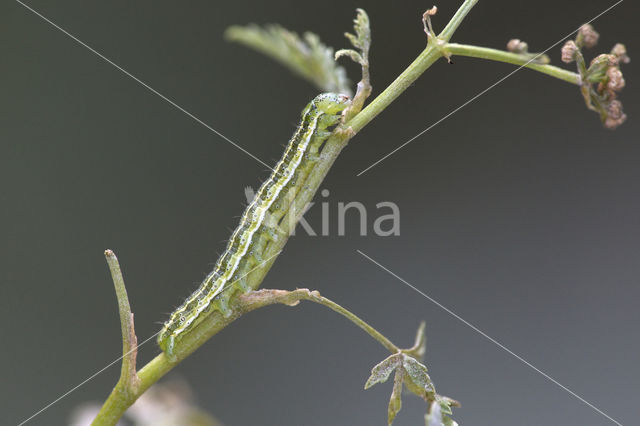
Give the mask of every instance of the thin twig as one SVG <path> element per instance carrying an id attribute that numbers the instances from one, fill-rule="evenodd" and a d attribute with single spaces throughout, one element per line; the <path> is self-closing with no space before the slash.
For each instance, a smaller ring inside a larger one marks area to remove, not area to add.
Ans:
<path id="1" fill-rule="evenodd" d="M 114 283 L 118 304 L 122 335 L 123 353 L 121 376 L 117 386 L 122 385 L 127 391 L 134 392 L 140 382 L 136 372 L 137 344 L 137 338 L 135 333 L 133 313 L 131 311 L 127 293 L 119 262 L 114 252 L 110 250 L 106 250 L 105 255 L 111 274 Z"/>
<path id="2" fill-rule="evenodd" d="M 243 305 L 252 310 L 264 306 L 272 304 L 284 304 L 290 306 L 296 306 L 301 300 L 305 300 L 320 304 L 344 316 L 366 332 L 388 350 L 393 354 L 400 352 L 400 349 L 387 338 L 363 320 L 354 314 L 338 304 L 320 295 L 319 291 L 312 291 L 304 288 L 292 291 L 265 289 L 255 291 L 239 296 L 239 300 Z"/>
<path id="3" fill-rule="evenodd" d="M 448 42 L 462 22 L 466 17 L 471 10 L 476 4 L 479 0 L 466 0 L 460 7 L 439 35 L 439 38 L 446 42 Z"/>
<path id="4" fill-rule="evenodd" d="M 519 65 L 551 76 L 572 84 L 580 85 L 581 80 L 579 74 L 551 65 L 538 63 L 532 60 L 532 54 L 526 55 L 490 48 L 453 43 L 448 43 L 443 46 L 443 50 L 454 56 L 465 56 Z"/>
<path id="5" fill-rule="evenodd" d="M 426 322 L 422 321 L 419 326 L 416 335 L 415 339 L 414 344 L 411 348 L 403 350 L 402 352 L 415 358 L 419 360 L 422 360 L 426 351 L 426 335 L 425 331 L 426 327 Z"/>

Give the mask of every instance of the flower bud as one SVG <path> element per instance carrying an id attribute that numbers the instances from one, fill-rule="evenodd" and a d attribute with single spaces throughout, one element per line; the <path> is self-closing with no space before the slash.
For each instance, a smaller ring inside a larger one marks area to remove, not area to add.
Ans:
<path id="1" fill-rule="evenodd" d="M 627 53 L 625 45 L 620 43 L 617 43 L 613 48 L 610 53 L 615 56 L 618 60 L 618 62 L 624 63 L 626 64 L 630 62 L 630 59 Z"/>
<path id="2" fill-rule="evenodd" d="M 578 51 L 578 47 L 573 40 L 568 40 L 564 45 L 562 49 L 562 53 L 561 58 L 564 63 L 570 63 L 575 60 L 575 56 Z"/>
<path id="3" fill-rule="evenodd" d="M 579 46 L 583 46 L 587 48 L 593 48 L 597 43 L 599 38 L 599 34 L 595 31 L 592 25 L 588 24 L 585 24 L 580 27 L 576 40 Z"/>
<path id="4" fill-rule="evenodd" d="M 627 117 L 624 113 L 622 109 L 622 103 L 617 100 L 612 100 L 607 106 L 607 116 L 604 124 L 606 128 L 613 129 L 624 123 Z"/>
<path id="5" fill-rule="evenodd" d="M 528 53 L 528 45 L 526 42 L 522 41 L 519 39 L 512 39 L 508 42 L 507 46 L 507 50 L 510 52 L 522 54 L 524 53 Z"/>
<path id="6" fill-rule="evenodd" d="M 612 67 L 608 68 L 606 73 L 608 80 L 607 84 L 607 88 L 612 91 L 618 92 L 622 90 L 625 86 L 625 81 L 622 73 L 618 67 Z"/>

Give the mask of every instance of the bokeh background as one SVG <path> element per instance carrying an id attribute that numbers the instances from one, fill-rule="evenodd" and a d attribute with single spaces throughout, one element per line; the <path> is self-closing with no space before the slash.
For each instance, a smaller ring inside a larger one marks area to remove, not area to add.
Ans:
<path id="1" fill-rule="evenodd" d="M 608 52 L 615 42 L 625 42 L 633 61 L 623 69 L 628 84 L 621 97 L 630 120 L 615 132 L 604 130 L 595 114 L 587 110 L 576 87 L 524 69 L 363 176 L 355 174 L 512 70 L 509 65 L 457 57 L 453 66 L 441 60 L 353 140 L 338 160 L 323 187 L 330 191 L 333 237 L 293 237 L 264 283 L 264 287 L 291 289 L 304 286 L 318 290 L 357 313 L 400 345 L 409 347 L 420 319 L 427 321 L 427 364 L 439 392 L 462 401 L 453 418 L 466 425 L 605 425 L 611 422 L 356 253 L 362 250 L 625 425 L 638 423 L 640 258 L 639 77 L 634 60 L 638 55 L 637 4 L 627 0 L 594 23 L 602 38 L 593 53 Z M 12 0 L 0 4 L 0 268 L 1 338 L 0 424 L 18 423 L 120 355 L 120 335 L 115 296 L 102 251 L 115 249 L 123 268 L 140 340 L 150 336 L 210 269 L 242 210 L 245 185 L 256 187 L 267 174 L 265 168 Z M 350 29 L 356 6 L 368 10 L 374 32 L 371 59 L 374 96 L 396 77 L 426 45 L 420 15 L 431 4 L 419 1 L 225 2 L 30 0 L 28 4 L 262 159 L 275 163 L 315 89 L 263 56 L 223 40 L 223 29 L 232 24 L 277 22 L 295 31 L 316 31 L 330 46 L 347 47 L 343 32 Z M 362 390 L 371 367 L 386 356 L 384 349 L 348 321 L 321 306 L 303 304 L 296 308 L 270 307 L 248 315 L 227 328 L 171 373 L 190 382 L 200 405 L 228 425 L 385 425 L 390 383 Z M 542 50 L 609 6 L 613 1 L 502 1 L 480 1 L 453 40 L 501 48 L 514 36 L 528 41 L 532 51 Z M 355 214 L 344 238 L 335 236 L 337 202 L 360 201 L 370 209 L 370 227 L 379 201 L 394 201 L 402 209 L 400 237 L 358 236 Z M 33 420 L 32 425 L 65 425 L 73 408 L 87 401 L 103 401 L 118 378 L 119 366 L 114 366 Z M 419 399 L 407 395 L 396 425 L 420 425 L 425 408 Z M 443 1 L 433 23 L 441 29 L 461 1 Z M 159 353 L 154 342 L 140 348 L 140 365 Z M 310 224 L 320 224 L 319 208 L 308 214 Z M 560 45 L 549 53 L 559 65 Z M 352 79 L 357 79 L 358 68 L 347 64 Z"/>

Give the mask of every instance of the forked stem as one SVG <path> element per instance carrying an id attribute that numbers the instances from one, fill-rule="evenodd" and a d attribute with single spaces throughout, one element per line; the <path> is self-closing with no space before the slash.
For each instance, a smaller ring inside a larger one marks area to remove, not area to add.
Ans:
<path id="1" fill-rule="evenodd" d="M 321 304 L 341 314 L 360 327 L 392 353 L 402 352 L 418 357 L 424 352 L 424 341 L 418 338 L 413 348 L 401 350 L 388 339 L 364 321 L 341 306 L 307 289 L 301 289 L 289 292 L 281 290 L 262 290 L 251 292 L 236 298 L 232 315 L 226 319 L 217 311 L 208 316 L 183 338 L 176 350 L 176 361 L 172 362 L 162 352 L 135 374 L 136 343 L 133 328 L 133 320 L 117 260 L 111 251 L 107 255 L 118 297 L 123 335 L 123 362 L 121 378 L 95 419 L 92 425 L 115 425 L 129 406 L 154 383 L 219 331 L 244 314 L 264 306 L 277 303 L 295 305 L 302 299 Z M 437 38 L 431 37 L 426 47 L 407 69 L 368 105 L 336 130 L 325 144 L 318 162 L 311 172 L 304 186 L 296 196 L 282 221 L 284 232 L 289 232 L 287 224 L 296 223 L 304 213 L 306 205 L 311 201 L 337 157 L 353 136 L 370 122 L 412 84 L 419 76 L 442 56 L 452 55 L 471 56 L 523 65 L 523 58 L 519 55 L 492 49 L 448 43 L 454 32 L 478 0 L 466 0 Z M 259 284 L 264 278 L 278 254 L 285 245 L 287 238 L 280 238 L 277 242 L 268 246 L 265 256 L 274 256 L 267 264 L 252 274 L 251 279 Z M 552 66 L 530 63 L 527 67 L 578 85 L 575 74 Z M 364 101 L 370 90 L 368 62 L 363 68 L 363 79 L 359 88 L 360 98 Z"/>
<path id="2" fill-rule="evenodd" d="M 325 144 L 318 162 L 311 172 L 303 188 L 297 195 L 282 221 L 283 224 L 296 223 L 304 213 L 305 207 L 312 199 L 339 154 L 353 136 L 396 98 L 443 54 L 430 42 L 427 47 L 409 67 L 384 91 L 370 104 L 353 118 L 338 128 Z M 135 389 L 121 389 L 118 383 L 94 420 L 92 425 L 115 425 L 129 406 L 154 383 L 214 335 L 243 314 L 264 305 L 264 301 L 249 301 L 245 303 L 238 296 L 236 308 L 230 317 L 225 318 L 217 312 L 212 313 L 184 337 L 176 351 L 176 361 L 172 362 L 162 352 L 140 370 L 137 375 L 139 381 Z M 328 306 L 355 322 L 388 349 L 397 352 L 399 349 L 378 332 L 357 317 L 338 305 Z M 450 31 L 452 33 L 477 0 L 466 0 L 454 17 L 457 21 Z M 282 249 L 288 238 L 280 238 L 277 244 L 269 245 L 266 256 L 276 255 Z M 253 275 L 252 279 L 262 282 L 275 258 Z M 364 72 L 368 73 L 368 66 Z M 316 298 L 312 300 L 320 303 Z"/>

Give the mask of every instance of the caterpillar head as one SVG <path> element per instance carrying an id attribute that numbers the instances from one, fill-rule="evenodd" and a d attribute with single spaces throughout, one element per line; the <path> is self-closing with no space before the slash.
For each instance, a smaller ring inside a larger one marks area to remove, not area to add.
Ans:
<path id="1" fill-rule="evenodd" d="M 174 347 L 174 338 L 172 334 L 172 330 L 169 328 L 166 322 L 163 328 L 158 336 L 157 341 L 158 345 L 170 358 L 174 357 L 173 351 Z"/>
<path id="2" fill-rule="evenodd" d="M 322 93 L 313 99 L 302 112 L 303 117 L 309 112 L 313 110 L 317 110 L 323 113 L 331 115 L 335 115 L 340 113 L 351 104 L 351 100 L 347 95 L 334 93 Z"/>

